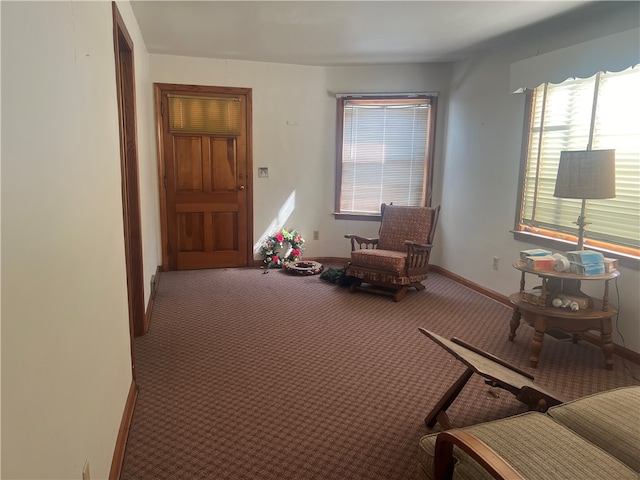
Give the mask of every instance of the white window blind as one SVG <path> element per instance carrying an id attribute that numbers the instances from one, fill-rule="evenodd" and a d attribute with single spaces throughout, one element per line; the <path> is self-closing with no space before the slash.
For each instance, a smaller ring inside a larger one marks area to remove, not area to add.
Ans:
<path id="1" fill-rule="evenodd" d="M 339 209 L 340 213 L 375 214 L 380 212 L 380 204 L 392 202 L 397 205 L 425 206 L 425 189 L 428 147 L 431 116 L 431 100 L 427 99 L 343 99 L 343 117 L 340 196 Z"/>
<path id="2" fill-rule="evenodd" d="M 543 84 L 534 91 L 530 130 L 522 195 L 520 229 L 537 228 L 573 235 L 577 235 L 577 227 L 574 223 L 580 214 L 581 200 L 558 198 L 553 196 L 560 154 L 562 150 L 615 149 L 616 179 L 616 198 L 601 200 L 587 200 L 585 216 L 588 223 L 585 244 L 592 240 L 636 249 L 640 247 L 640 87 L 640 66 L 619 72 L 598 74 L 586 79 L 570 79 L 560 84 Z"/>

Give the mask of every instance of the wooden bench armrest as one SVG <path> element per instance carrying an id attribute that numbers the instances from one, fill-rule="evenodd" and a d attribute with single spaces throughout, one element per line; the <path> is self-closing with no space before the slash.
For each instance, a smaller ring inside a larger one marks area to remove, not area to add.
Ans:
<path id="1" fill-rule="evenodd" d="M 461 449 L 472 458 L 494 478 L 498 480 L 524 480 L 522 476 L 508 463 L 486 444 L 469 432 L 461 429 L 454 429 L 441 432 L 437 435 L 434 456 L 434 476 L 435 480 L 448 480 L 452 479 L 454 464 L 453 449 L 454 445 Z"/>
<path id="2" fill-rule="evenodd" d="M 356 243 L 360 249 L 365 248 L 376 248 L 378 244 L 379 238 L 371 238 L 363 237 L 353 234 L 344 234 L 345 238 L 351 239 L 351 250 L 354 251 L 356 250 Z"/>

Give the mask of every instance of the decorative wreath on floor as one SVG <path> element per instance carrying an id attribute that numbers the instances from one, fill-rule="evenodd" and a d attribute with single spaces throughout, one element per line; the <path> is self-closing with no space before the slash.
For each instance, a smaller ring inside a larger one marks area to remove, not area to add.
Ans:
<path id="1" fill-rule="evenodd" d="M 314 275 L 323 272 L 324 266 L 318 262 L 312 261 L 297 261 L 295 262 L 289 262 L 284 265 L 284 269 L 289 273 L 297 275 Z"/>
<path id="2" fill-rule="evenodd" d="M 267 267 L 267 269 L 272 268 L 282 268 L 285 263 L 292 262 L 296 262 L 300 260 L 304 247 L 305 239 L 295 230 L 289 231 L 283 228 L 282 230 L 266 238 L 263 243 L 260 250 L 263 260 Z"/>

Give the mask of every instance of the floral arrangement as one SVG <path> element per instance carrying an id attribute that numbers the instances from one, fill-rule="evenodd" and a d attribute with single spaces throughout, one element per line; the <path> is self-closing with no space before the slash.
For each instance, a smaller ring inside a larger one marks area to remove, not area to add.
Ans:
<path id="1" fill-rule="evenodd" d="M 289 231 L 283 228 L 282 230 L 266 238 L 263 243 L 260 250 L 264 262 L 267 266 L 267 269 L 274 267 L 277 268 L 282 268 L 285 263 L 299 261 L 301 257 L 305 241 L 301 235 L 295 230 Z"/>

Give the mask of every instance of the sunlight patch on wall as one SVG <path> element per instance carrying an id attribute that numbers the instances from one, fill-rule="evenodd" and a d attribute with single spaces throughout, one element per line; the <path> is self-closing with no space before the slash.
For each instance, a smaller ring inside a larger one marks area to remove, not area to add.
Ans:
<path id="1" fill-rule="evenodd" d="M 280 230 L 283 228 L 293 212 L 295 208 L 296 191 L 294 190 L 280 208 L 276 217 L 272 220 L 253 247 L 254 254 L 258 254 L 266 238 L 270 236 L 275 232 Z"/>

